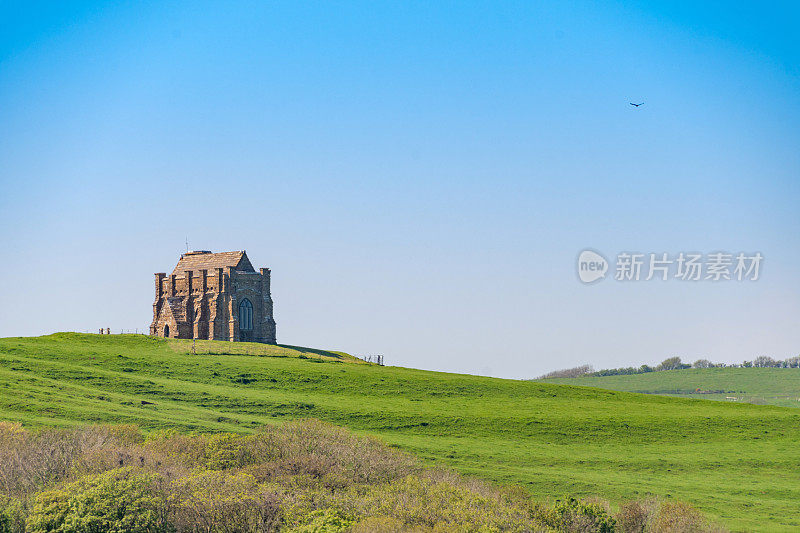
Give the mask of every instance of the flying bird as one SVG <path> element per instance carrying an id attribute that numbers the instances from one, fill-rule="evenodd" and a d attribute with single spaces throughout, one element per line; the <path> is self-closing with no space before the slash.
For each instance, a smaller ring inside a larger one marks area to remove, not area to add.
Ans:
<path id="1" fill-rule="evenodd" d="M 636 104 L 638 103 L 632 103 L 632 102 L 629 104 L 635 107 L 638 107 L 644 104 L 644 102 L 640 103 Z"/>

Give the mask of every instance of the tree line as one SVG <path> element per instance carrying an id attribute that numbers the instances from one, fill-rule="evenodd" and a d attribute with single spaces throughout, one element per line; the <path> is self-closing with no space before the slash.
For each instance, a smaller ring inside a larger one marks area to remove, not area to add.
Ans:
<path id="1" fill-rule="evenodd" d="M 768 356 L 760 356 L 750 361 L 744 361 L 740 363 L 715 363 L 707 359 L 699 359 L 690 364 L 683 363 L 680 357 L 676 356 L 666 359 L 656 366 L 644 364 L 638 367 L 625 367 L 596 370 L 590 365 L 585 365 L 552 371 L 536 379 L 565 378 L 574 378 L 584 376 L 596 377 L 620 375 L 630 375 L 669 370 L 679 370 L 695 368 L 800 368 L 800 356 L 794 356 L 780 361 Z"/>

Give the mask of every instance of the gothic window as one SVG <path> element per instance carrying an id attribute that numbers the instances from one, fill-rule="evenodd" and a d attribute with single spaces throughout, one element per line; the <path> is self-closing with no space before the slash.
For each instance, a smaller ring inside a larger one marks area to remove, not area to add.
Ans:
<path id="1" fill-rule="evenodd" d="M 249 331 L 253 329 L 253 307 L 251 303 L 248 299 L 243 299 L 239 306 L 239 320 L 240 330 Z"/>

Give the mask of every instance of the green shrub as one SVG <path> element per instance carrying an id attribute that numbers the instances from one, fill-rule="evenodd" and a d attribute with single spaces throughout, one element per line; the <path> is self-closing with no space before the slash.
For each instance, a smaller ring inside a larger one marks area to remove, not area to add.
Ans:
<path id="1" fill-rule="evenodd" d="M 21 502 L 17 499 L 0 494 L 0 533 L 24 533 L 24 510 Z"/>
<path id="2" fill-rule="evenodd" d="M 410 531 L 400 520 L 390 517 L 381 516 L 379 517 L 369 517 L 360 521 L 352 526 L 348 533 L 372 533 L 376 532 L 387 533 L 402 533 Z"/>
<path id="3" fill-rule="evenodd" d="M 243 458 L 242 437 L 240 436 L 228 433 L 221 433 L 207 436 L 206 439 L 204 466 L 211 470 L 219 470 L 232 468 L 243 465 Z"/>
<path id="4" fill-rule="evenodd" d="M 229 433 L 223 433 L 203 435 L 182 435 L 172 431 L 163 431 L 148 437 L 144 447 L 148 451 L 178 460 L 189 467 L 213 470 L 221 470 L 244 466 L 248 460 L 248 452 L 245 447 L 246 437 Z"/>
<path id="5" fill-rule="evenodd" d="M 338 510 L 330 509 L 318 510 L 311 513 L 307 516 L 304 524 L 291 530 L 291 533 L 342 533 L 350 530 L 355 521 Z"/>
<path id="6" fill-rule="evenodd" d="M 32 533 L 43 532 L 66 532 L 64 525 L 70 510 L 69 505 L 69 494 L 62 490 L 49 490 L 37 494 L 31 511 L 26 521 L 27 531 Z"/>
<path id="7" fill-rule="evenodd" d="M 57 532 L 62 533 L 145 533 L 169 530 L 165 521 L 166 503 L 159 476 L 128 467 L 92 476 L 87 476 L 60 489 L 47 491 L 37 494 L 27 524 L 29 533 Z"/>
<path id="8" fill-rule="evenodd" d="M 401 521 L 407 527 L 418 527 L 424 530 L 455 530 L 460 532 L 515 531 L 529 531 L 540 524 L 530 518 L 530 509 L 526 507 L 530 502 L 529 496 L 523 500 L 512 499 L 510 493 L 478 481 L 465 479 L 453 473 L 434 471 L 420 476 L 411 475 L 388 484 L 373 486 L 361 496 L 351 494 L 348 499 L 362 516 L 378 516 L 391 517 Z"/>
<path id="9" fill-rule="evenodd" d="M 180 531 L 195 531 L 200 524 L 204 531 L 221 533 L 228 532 L 267 531 L 276 529 L 280 518 L 280 503 L 276 494 L 259 485 L 253 476 L 243 472 L 211 471 L 198 471 L 171 484 L 171 520 Z"/>
<path id="10" fill-rule="evenodd" d="M 557 502 L 552 509 L 543 513 L 542 521 L 558 531 L 588 533 L 614 533 L 616 524 L 614 518 L 610 516 L 606 508 L 598 503 L 584 501 L 576 498 L 571 497 L 565 500 Z"/>

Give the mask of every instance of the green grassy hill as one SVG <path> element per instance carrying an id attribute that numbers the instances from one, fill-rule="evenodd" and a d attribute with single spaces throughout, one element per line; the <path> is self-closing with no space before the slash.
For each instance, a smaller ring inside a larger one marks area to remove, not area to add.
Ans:
<path id="1" fill-rule="evenodd" d="M 595 387 L 612 390 L 726 401 L 733 402 L 776 405 L 790 407 L 800 407 L 800 368 L 707 368 L 653 372 L 642 374 L 612 376 L 546 379 L 541 382 Z"/>
<path id="2" fill-rule="evenodd" d="M 106 336 L 65 333 L 42 337 L 0 339 L 0 420 L 20 421 L 29 426 L 71 425 L 94 422 L 137 423 L 146 428 L 179 428 L 185 430 L 248 432 L 252 426 L 311 416 L 375 435 L 428 461 L 492 480 L 525 485 L 537 499 L 597 495 L 615 502 L 654 494 L 688 501 L 735 530 L 784 531 L 800 529 L 800 409 L 705 401 L 425 371 L 360 363 L 346 354 L 298 348 L 222 343 L 198 343 L 198 355 L 191 355 L 191 341 L 170 341 L 137 335 Z"/>

